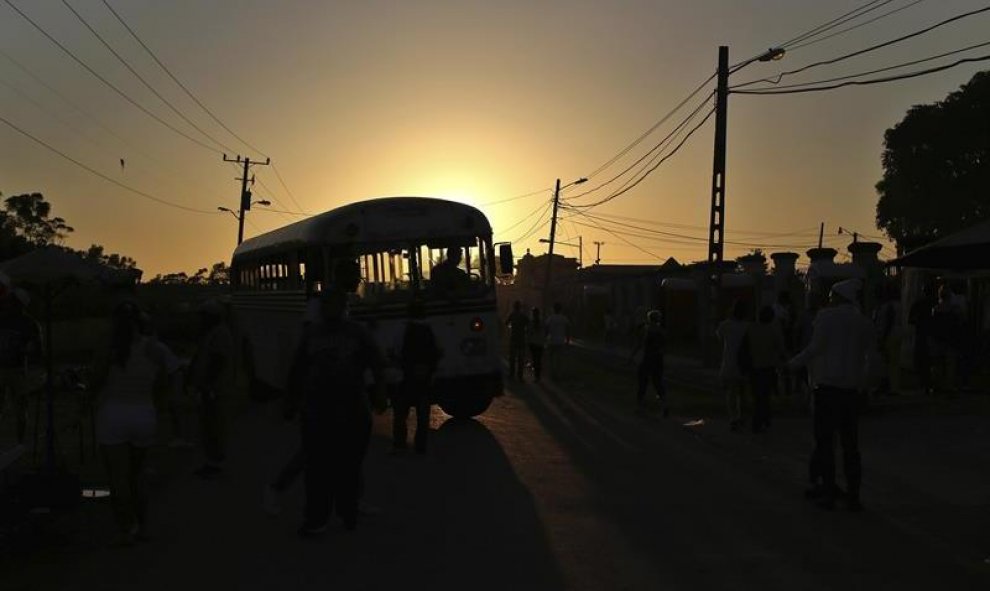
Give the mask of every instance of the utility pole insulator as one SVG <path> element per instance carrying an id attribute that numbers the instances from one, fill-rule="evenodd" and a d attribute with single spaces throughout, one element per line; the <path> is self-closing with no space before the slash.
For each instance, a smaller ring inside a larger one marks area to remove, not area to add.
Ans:
<path id="1" fill-rule="evenodd" d="M 249 176 L 250 168 L 253 165 L 266 165 L 270 164 L 270 157 L 264 163 L 260 162 L 252 162 L 249 157 L 245 157 L 242 161 L 241 155 L 237 155 L 236 159 L 229 159 L 224 153 L 223 160 L 226 162 L 235 162 L 243 165 L 243 175 L 235 180 L 241 181 L 241 196 L 238 220 L 238 234 L 237 245 L 241 244 L 243 240 L 243 232 L 245 216 L 245 212 L 250 210 L 251 206 L 252 194 L 248 187 L 249 181 L 253 187 L 255 180 L 254 175 Z"/>

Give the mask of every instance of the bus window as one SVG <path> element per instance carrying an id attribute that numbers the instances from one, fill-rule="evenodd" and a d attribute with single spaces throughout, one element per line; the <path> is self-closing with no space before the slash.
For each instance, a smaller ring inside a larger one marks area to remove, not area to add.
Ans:
<path id="1" fill-rule="evenodd" d="M 367 253 L 359 257 L 361 279 L 357 292 L 362 299 L 368 301 L 397 299 L 401 300 L 407 298 L 415 286 L 415 278 L 412 272 L 413 265 L 409 262 L 410 256 L 415 257 L 415 251 L 397 248 L 377 252 Z"/>
<path id="2" fill-rule="evenodd" d="M 473 295 L 490 290 L 493 285 L 492 262 L 491 258 L 492 252 L 485 238 L 479 238 L 459 239 L 428 244 L 419 249 L 423 260 L 422 268 L 424 287 L 429 291 L 449 295 Z"/>

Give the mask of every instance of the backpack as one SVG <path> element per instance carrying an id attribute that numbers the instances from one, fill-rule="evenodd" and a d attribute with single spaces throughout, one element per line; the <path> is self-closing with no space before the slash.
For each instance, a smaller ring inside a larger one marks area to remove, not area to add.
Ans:
<path id="1" fill-rule="evenodd" d="M 753 358 L 751 348 L 749 330 L 747 329 L 741 341 L 737 354 L 737 365 L 740 371 L 743 375 L 747 375 L 751 373 L 753 369 Z"/>
<path id="2" fill-rule="evenodd" d="M 422 380 L 430 379 L 435 370 L 440 355 L 433 330 L 428 324 L 417 322 L 410 322 L 406 325 L 401 352 L 401 365 L 406 376 L 413 379 Z"/>

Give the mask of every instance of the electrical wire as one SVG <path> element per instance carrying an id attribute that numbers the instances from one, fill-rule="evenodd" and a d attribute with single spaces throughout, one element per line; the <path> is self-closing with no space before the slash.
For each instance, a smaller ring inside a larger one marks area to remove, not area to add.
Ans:
<path id="1" fill-rule="evenodd" d="M 158 197 L 125 184 L 94 169 L 68 155 L 19 127 L 0 115 L 0 121 L 12 129 L 80 168 L 108 182 L 135 194 L 160 204 L 190 212 L 213 215 L 218 212 L 189 207 Z"/>
<path id="2" fill-rule="evenodd" d="M 186 85 L 182 83 L 137 34 L 134 30 L 110 4 L 107 0 L 102 0 L 103 3 L 112 14 L 149 55 L 174 82 L 214 121 L 245 146 L 259 154 L 268 158 L 267 154 L 244 139 L 230 128 L 191 91 Z"/>
<path id="3" fill-rule="evenodd" d="M 79 65 L 128 102 L 159 123 L 172 131 L 205 149 L 218 154 L 222 154 L 221 150 L 209 145 L 177 128 L 146 108 L 97 72 L 56 39 L 27 15 L 10 0 L 3 1 L 29 23 L 38 31 Z"/>
<path id="4" fill-rule="evenodd" d="M 829 21 L 778 45 L 780 47 L 789 48 L 794 45 L 827 32 L 832 29 L 889 4 L 893 0 L 873 0 L 861 6 L 845 13 Z"/>
<path id="5" fill-rule="evenodd" d="M 812 63 L 793 70 L 782 72 L 775 77 L 754 80 L 736 85 L 732 88 L 739 88 L 763 82 L 777 85 L 784 77 L 799 73 L 820 66 L 833 64 L 868 53 L 923 35 L 948 24 L 983 13 L 990 11 L 990 5 L 982 8 L 956 15 L 925 28 L 888 41 L 873 45 L 866 48 L 849 53 L 833 58 Z"/>
<path id="6" fill-rule="evenodd" d="M 661 165 L 678 152 L 692 135 L 710 119 L 711 115 L 715 113 L 715 109 L 713 107 L 703 119 L 684 136 L 674 149 L 641 175 L 636 181 L 604 198 L 596 202 L 588 204 L 571 204 L 572 207 L 588 209 L 599 206 L 613 200 L 631 190 L 644 180 Z"/>
<path id="7" fill-rule="evenodd" d="M 795 94 L 833 90 L 849 86 L 865 86 L 886 83 L 918 77 L 951 69 L 969 63 L 975 63 L 990 60 L 990 54 L 983 56 L 961 59 L 949 64 L 899 75 L 860 81 L 854 80 L 836 84 L 803 88 L 752 90 L 732 90 L 733 94 L 761 95 L 788 94 Z"/>
<path id="8" fill-rule="evenodd" d="M 630 246 L 654 258 L 655 260 L 659 260 L 661 257 L 650 251 L 628 240 L 623 236 L 608 229 L 602 226 L 584 212 L 577 211 L 576 214 L 589 218 L 589 219 L 593 225 L 618 239 Z M 572 222 L 576 224 L 580 222 Z"/>
<path id="9" fill-rule="evenodd" d="M 927 62 L 962 53 L 990 45 L 990 40 L 976 44 L 970 45 L 966 47 L 943 53 L 886 67 L 843 76 L 810 82 L 798 83 L 788 85 L 770 86 L 751 90 L 779 90 L 804 87 L 851 79 L 898 69 Z"/>
<path id="10" fill-rule="evenodd" d="M 849 32 L 898 13 L 927 0 L 915 0 L 906 5 L 892 10 L 868 20 L 862 22 L 825 36 L 803 42 L 787 48 L 788 52 L 792 52 L 802 48 L 810 46 Z"/>
<path id="11" fill-rule="evenodd" d="M 522 235 L 511 242 L 520 242 L 529 238 L 536 232 L 544 227 L 549 220 L 544 218 L 552 207 L 552 202 L 549 202 L 536 217 L 536 219 L 532 226 Z M 530 219 L 529 217 L 524 219 Z"/>
<path id="12" fill-rule="evenodd" d="M 133 68 L 131 64 L 120 55 L 106 40 L 67 0 L 61 0 L 62 4 L 68 8 L 79 22 L 83 24 L 118 61 L 129 71 L 151 92 L 174 113 L 194 129 L 218 146 L 233 153 L 233 149 L 217 139 L 202 128 L 183 113 Z"/>
<path id="13" fill-rule="evenodd" d="M 608 180 L 592 188 L 575 195 L 568 197 L 569 201 L 594 193 L 609 185 L 625 175 L 649 157 L 664 149 L 669 143 L 705 106 L 712 95 L 709 95 L 683 120 L 666 136 L 646 153 L 619 173 Z"/>
<path id="14" fill-rule="evenodd" d="M 280 184 L 283 188 L 295 207 L 300 211 L 304 212 L 306 208 L 303 208 L 292 192 L 285 181 L 275 163 L 271 163 L 271 168 Z M 309 216 L 313 214 L 305 214 Z"/>
<path id="15" fill-rule="evenodd" d="M 586 178 L 593 178 L 612 165 L 637 146 L 661 126 L 686 104 L 707 86 L 710 82 L 716 78 L 717 73 L 714 73 L 705 80 L 686 97 L 652 126 L 648 129 L 635 140 L 624 148 L 617 154 L 609 160 L 590 173 L 586 175 Z"/>
<path id="16" fill-rule="evenodd" d="M 616 220 L 636 222 L 651 225 L 684 229 L 708 230 L 708 226 L 684 224 L 669 222 L 665 222 L 628 216 L 600 212 L 596 212 L 597 217 L 609 220 Z M 769 232 L 765 230 L 743 230 L 733 229 L 733 233 L 740 234 L 746 234 L 757 235 L 752 238 L 765 237 L 784 237 L 810 235 L 818 236 L 818 226 L 783 232 Z"/>
<path id="17" fill-rule="evenodd" d="M 512 197 L 492 201 L 479 204 L 479 207 L 485 207 L 498 205 L 534 196 L 545 193 L 549 191 L 553 191 L 554 187 L 546 187 L 548 188 L 541 189 Z"/>

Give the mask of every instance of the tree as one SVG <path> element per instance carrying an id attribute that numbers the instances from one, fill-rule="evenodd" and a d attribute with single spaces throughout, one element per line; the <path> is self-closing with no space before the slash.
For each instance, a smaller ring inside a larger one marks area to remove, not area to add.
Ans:
<path id="1" fill-rule="evenodd" d="M 879 196 L 876 212 L 876 223 L 900 248 L 909 249 L 967 227 L 990 217 L 990 119 L 990 72 L 980 72 L 958 90 L 948 95 L 942 102 L 912 107 L 903 120 L 885 133 L 882 161 L 885 175 L 875 186 Z"/>
<path id="2" fill-rule="evenodd" d="M 221 261 L 212 265 L 206 282 L 213 285 L 228 285 L 230 282 L 230 270 L 225 262 Z"/>
<path id="3" fill-rule="evenodd" d="M 107 255 L 103 246 L 93 244 L 85 251 L 78 251 L 85 258 L 98 262 L 114 269 L 127 270 L 131 270 L 136 269 L 137 265 L 136 261 L 130 257 L 114 253 Z"/>
<path id="4" fill-rule="evenodd" d="M 3 219 L 3 226 L 10 229 L 23 238 L 33 246 L 38 247 L 54 244 L 61 244 L 68 234 L 74 231 L 62 217 L 51 217 L 52 205 L 46 201 L 41 193 L 15 195 L 4 200 L 4 209 L 0 214 Z"/>

